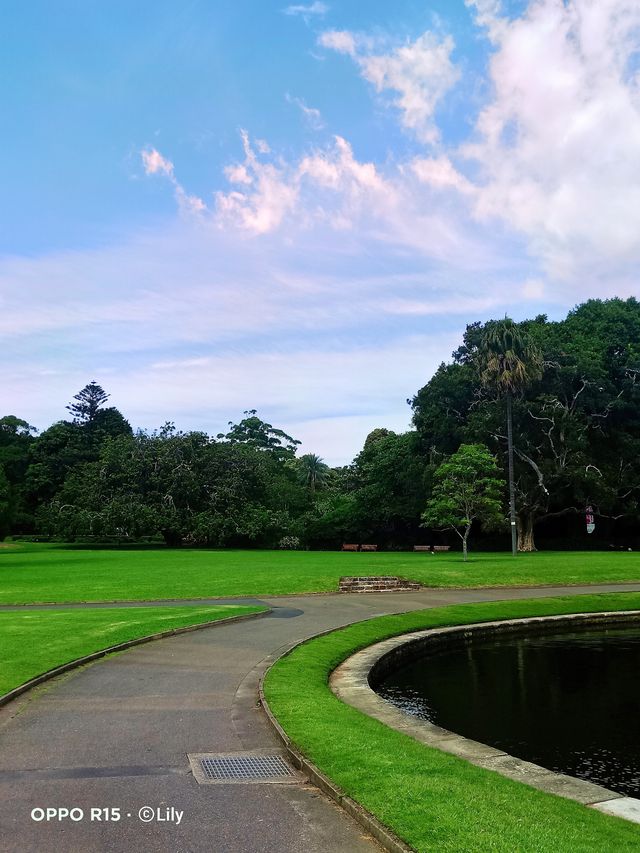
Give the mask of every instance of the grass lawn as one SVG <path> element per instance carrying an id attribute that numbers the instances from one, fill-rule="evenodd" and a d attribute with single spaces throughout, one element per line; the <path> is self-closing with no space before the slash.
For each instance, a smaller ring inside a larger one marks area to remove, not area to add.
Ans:
<path id="1" fill-rule="evenodd" d="M 1 656 L 0 679 L 0 695 L 48 670 L 85 655 L 125 641 L 176 628 L 262 611 L 265 608 L 228 606 L 184 607 L 152 607 L 106 608 L 86 610 L 70 609 L 13 611 L 0 612 L 0 640 Z"/>
<path id="2" fill-rule="evenodd" d="M 593 811 L 577 803 L 536 790 L 426 746 L 338 701 L 326 684 L 330 673 L 342 660 L 364 646 L 393 635 L 419 629 L 497 619 L 575 612 L 640 608 L 640 592 L 455 606 L 369 620 L 305 643 L 275 664 L 266 677 L 265 689 L 268 702 L 292 741 L 329 777 L 418 851 L 504 851 L 597 853 L 640 850 L 640 826 Z"/>
<path id="3" fill-rule="evenodd" d="M 0 603 L 55 603 L 84 601 L 141 600 L 199 597 L 294 594 L 337 590 L 340 575 L 369 574 L 393 574 L 420 581 L 430 586 L 445 587 L 495 586 L 640 581 L 640 553 L 562 552 L 544 552 L 518 555 L 515 559 L 506 553 L 482 553 L 475 555 L 465 564 L 460 553 L 366 553 L 175 549 L 105 550 L 34 544 L 0 548 Z"/>

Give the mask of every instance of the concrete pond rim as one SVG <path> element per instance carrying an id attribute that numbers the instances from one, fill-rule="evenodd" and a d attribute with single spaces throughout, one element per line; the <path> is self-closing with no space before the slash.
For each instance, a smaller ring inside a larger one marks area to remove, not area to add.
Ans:
<path id="1" fill-rule="evenodd" d="M 373 644 L 353 654 L 339 665 L 331 675 L 329 684 L 332 691 L 343 702 L 426 745 L 459 757 L 475 765 L 544 791 L 576 801 L 605 813 L 640 823 L 640 800 L 610 790 L 591 782 L 555 772 L 508 754 L 502 750 L 477 742 L 408 714 L 377 694 L 374 689 L 389 671 L 445 643 L 448 648 L 465 643 L 470 639 L 484 639 L 509 634 L 523 634 L 571 631 L 591 627 L 620 627 L 640 624 L 640 611 L 597 612 L 503 620 L 421 630 L 396 636 Z"/>

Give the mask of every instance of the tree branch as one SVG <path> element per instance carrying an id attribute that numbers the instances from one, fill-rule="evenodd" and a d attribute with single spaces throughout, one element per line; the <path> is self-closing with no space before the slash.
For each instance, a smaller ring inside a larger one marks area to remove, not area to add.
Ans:
<path id="1" fill-rule="evenodd" d="M 536 463 L 528 456 L 514 446 L 514 449 L 519 458 L 528 463 L 533 469 L 537 475 L 539 485 L 548 497 L 550 493 L 544 484 L 544 478 L 542 472 Z"/>

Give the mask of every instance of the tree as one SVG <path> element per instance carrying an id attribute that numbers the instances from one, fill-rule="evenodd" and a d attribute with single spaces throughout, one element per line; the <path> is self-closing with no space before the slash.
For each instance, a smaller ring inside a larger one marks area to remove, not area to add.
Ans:
<path id="1" fill-rule="evenodd" d="M 360 536 L 394 543 L 414 541 L 419 530 L 420 516 L 427 496 L 425 485 L 425 463 L 421 453 L 418 433 L 412 431 L 400 434 L 387 430 L 376 429 L 369 434 L 362 450 L 355 459 L 353 472 L 356 521 Z"/>
<path id="2" fill-rule="evenodd" d="M 245 417 L 238 424 L 228 421 L 230 429 L 226 434 L 221 433 L 217 435 L 217 439 L 223 439 L 233 444 L 240 443 L 247 444 L 256 448 L 267 451 L 282 459 L 293 458 L 297 448 L 301 443 L 284 432 L 261 420 L 257 415 L 256 410 L 244 410 Z"/>
<path id="3" fill-rule="evenodd" d="M 329 466 L 317 455 L 311 453 L 302 455 L 297 461 L 298 473 L 299 480 L 302 484 L 308 487 L 311 495 L 315 495 L 316 488 L 324 486 L 327 482 L 330 472 Z"/>
<path id="4" fill-rule="evenodd" d="M 486 324 L 480 343 L 478 364 L 481 381 L 483 385 L 492 389 L 499 395 L 504 395 L 506 401 L 510 519 L 512 546 L 512 555 L 516 556 L 517 544 L 514 461 L 512 403 L 514 394 L 522 391 L 531 382 L 542 375 L 542 358 L 539 352 L 532 344 L 528 336 L 510 318 Z"/>
<path id="5" fill-rule="evenodd" d="M 3 541 L 10 529 L 10 515 L 11 503 L 10 486 L 1 466 L 0 468 L 0 542 Z"/>
<path id="6" fill-rule="evenodd" d="M 513 449 L 516 461 L 515 481 L 517 545 L 519 551 L 535 550 L 535 534 L 578 538 L 585 543 L 583 519 L 586 504 L 594 507 L 597 520 L 596 533 L 589 540 L 609 544 L 620 536 L 624 542 L 634 539 L 640 504 L 640 303 L 633 299 L 590 300 L 569 313 L 565 320 L 551 323 L 543 314 L 518 325 L 543 357 L 543 374 L 528 387 L 525 394 L 512 395 Z M 438 463 L 461 443 L 485 442 L 496 455 L 508 442 L 503 399 L 481 383 L 478 365 L 485 326 L 475 323 L 467 326 L 462 345 L 453 353 L 453 363 L 443 364 L 429 382 L 412 398 L 413 418 L 429 466 Z"/>
<path id="7" fill-rule="evenodd" d="M 449 459 L 438 467 L 434 477 L 435 483 L 432 495 L 422 516 L 424 526 L 441 527 L 454 530 L 462 540 L 463 560 L 467 561 L 467 548 L 468 538 L 474 521 L 478 521 L 487 529 L 499 527 L 503 522 L 501 496 L 504 486 L 495 459 L 484 444 L 463 445 Z"/>
<path id="8" fill-rule="evenodd" d="M 88 425 L 92 425 L 100 408 L 106 401 L 110 395 L 105 392 L 103 388 L 94 381 L 92 381 L 72 398 L 78 402 L 69 404 L 66 408 L 73 416 L 74 423 Z"/>
<path id="9" fill-rule="evenodd" d="M 33 519 L 26 506 L 24 484 L 29 463 L 30 451 L 35 439 L 33 435 L 37 430 L 25 421 L 12 415 L 0 417 L 0 478 L 6 478 L 7 484 L 6 506 L 4 512 L 5 525 L 12 532 L 28 532 L 32 529 Z"/>

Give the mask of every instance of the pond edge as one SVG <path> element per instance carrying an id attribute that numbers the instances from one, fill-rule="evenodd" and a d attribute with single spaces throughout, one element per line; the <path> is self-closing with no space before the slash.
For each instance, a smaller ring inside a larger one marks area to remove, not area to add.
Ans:
<path id="1" fill-rule="evenodd" d="M 472 638 L 483 638 L 509 633 L 547 632 L 548 628 L 570 631 L 577 627 L 606 625 L 612 627 L 634 623 L 640 624 L 640 611 L 595 612 L 486 622 L 417 631 L 390 638 L 365 648 L 345 660 L 335 669 L 330 678 L 330 688 L 341 701 L 424 744 L 454 755 L 476 765 L 543 791 L 576 801 L 605 813 L 640 823 L 640 800 L 622 795 L 590 782 L 554 772 L 510 755 L 500 750 L 467 738 L 405 713 L 376 693 L 370 684 L 379 682 L 386 672 L 410 658 L 423 653 L 426 648 L 440 643 L 457 644 Z"/>

